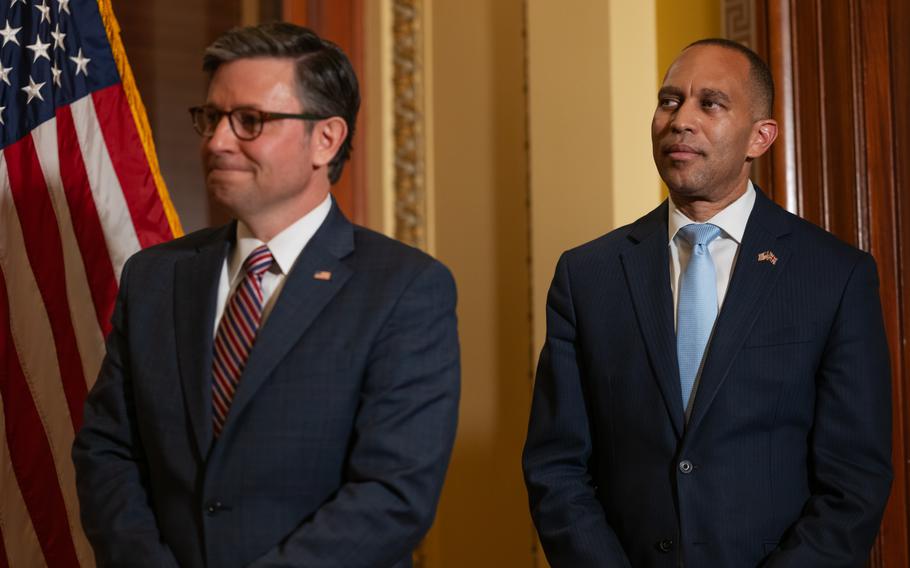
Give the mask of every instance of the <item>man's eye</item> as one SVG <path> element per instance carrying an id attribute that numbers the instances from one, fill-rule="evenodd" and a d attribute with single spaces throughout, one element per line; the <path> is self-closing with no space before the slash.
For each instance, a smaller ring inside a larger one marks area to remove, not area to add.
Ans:
<path id="1" fill-rule="evenodd" d="M 203 120 L 206 124 L 216 124 L 220 118 L 221 114 L 217 109 L 208 108 L 203 110 L 202 116 Z"/>
<path id="2" fill-rule="evenodd" d="M 255 131 L 259 121 L 259 116 L 255 113 L 243 112 L 245 113 L 238 113 L 236 118 L 237 118 L 240 127 L 247 131 Z"/>
<path id="3" fill-rule="evenodd" d="M 659 100 L 659 106 L 662 108 L 674 108 L 679 105 L 676 99 L 667 98 L 663 98 Z"/>
<path id="4" fill-rule="evenodd" d="M 718 108 L 721 106 L 716 101 L 710 100 L 706 100 L 702 101 L 702 107 L 709 110 Z"/>

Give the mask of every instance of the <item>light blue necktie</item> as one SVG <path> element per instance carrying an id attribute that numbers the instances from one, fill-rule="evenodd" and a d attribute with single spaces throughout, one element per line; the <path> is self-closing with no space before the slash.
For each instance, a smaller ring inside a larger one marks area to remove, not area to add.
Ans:
<path id="1" fill-rule="evenodd" d="M 720 228 L 711 224 L 690 224 L 679 229 L 678 235 L 692 245 L 692 252 L 679 284 L 677 330 L 677 347 L 683 408 L 687 409 L 691 393 L 702 363 L 706 348 L 712 332 L 717 313 L 717 295 L 715 266 L 708 249 L 708 244 L 720 235 Z"/>

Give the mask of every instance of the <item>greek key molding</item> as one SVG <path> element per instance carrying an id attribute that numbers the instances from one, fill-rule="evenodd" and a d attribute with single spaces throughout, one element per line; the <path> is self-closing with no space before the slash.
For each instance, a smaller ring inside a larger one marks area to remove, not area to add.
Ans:
<path id="1" fill-rule="evenodd" d="M 754 0 L 724 0 L 722 19 L 724 37 L 739 42 L 752 49 L 756 49 L 756 38 L 755 9 Z"/>

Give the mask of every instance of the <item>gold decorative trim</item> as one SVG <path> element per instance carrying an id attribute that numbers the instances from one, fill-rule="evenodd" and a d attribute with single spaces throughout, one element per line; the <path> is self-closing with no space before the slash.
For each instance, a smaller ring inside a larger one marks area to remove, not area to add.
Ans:
<path id="1" fill-rule="evenodd" d="M 424 152 L 425 144 L 425 127 L 423 81 L 423 51 L 422 30 L 423 0 L 392 0 L 393 119 L 394 209 L 394 234 L 397 239 L 413 246 L 426 250 L 428 246 L 427 232 L 427 200 Z M 428 544 L 425 538 L 413 553 L 412 558 L 414 568 L 427 568 L 429 564 Z"/>
<path id="2" fill-rule="evenodd" d="M 393 106 L 395 225 L 395 235 L 397 239 L 422 249 L 427 249 L 427 205 L 424 145 L 425 124 L 423 97 L 423 83 L 422 0 L 393 0 L 393 86 L 394 102 Z"/>
<path id="3" fill-rule="evenodd" d="M 754 50 L 756 49 L 755 7 L 754 0 L 724 0 L 722 18 L 724 38 L 736 41 Z"/>

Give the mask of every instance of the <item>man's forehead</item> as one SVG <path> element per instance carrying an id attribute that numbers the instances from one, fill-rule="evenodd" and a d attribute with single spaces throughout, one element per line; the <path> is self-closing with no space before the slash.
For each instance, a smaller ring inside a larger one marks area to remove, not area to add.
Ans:
<path id="1" fill-rule="evenodd" d="M 207 102 L 221 105 L 258 107 L 271 106 L 273 111 L 287 111 L 298 102 L 298 86 L 295 78 L 293 60 L 288 58 L 274 57 L 245 57 L 226 62 L 215 69 L 208 86 Z"/>
<path id="2" fill-rule="evenodd" d="M 749 59 L 743 54 L 735 50 L 721 46 L 713 45 L 695 45 L 684 50 L 669 67 L 664 77 L 663 85 L 675 85 L 681 82 L 688 82 L 694 79 L 699 79 L 703 81 L 725 83 L 732 79 L 738 81 L 747 79 L 750 67 Z"/>
<path id="3" fill-rule="evenodd" d="M 284 85 L 295 86 L 295 72 L 294 61 L 288 58 L 274 57 L 244 57 L 222 63 L 213 72 L 210 78 L 210 87 L 228 85 L 237 88 L 243 88 L 252 89 L 269 87 L 273 85 Z"/>

